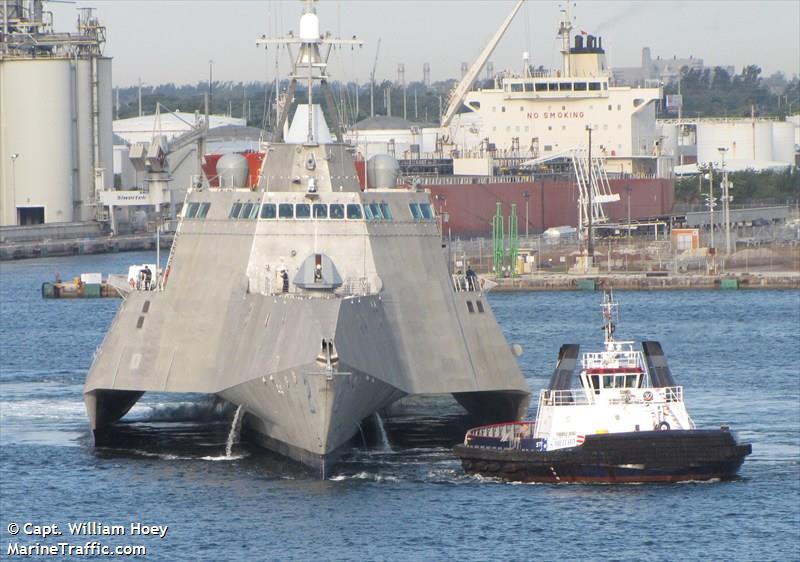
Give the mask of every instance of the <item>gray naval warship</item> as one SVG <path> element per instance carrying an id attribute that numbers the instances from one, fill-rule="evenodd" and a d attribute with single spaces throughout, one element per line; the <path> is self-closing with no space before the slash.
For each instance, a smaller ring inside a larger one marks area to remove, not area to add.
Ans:
<path id="1" fill-rule="evenodd" d="M 366 189 L 361 188 L 354 161 L 354 149 L 344 143 L 338 125 L 331 134 L 321 106 L 313 103 L 313 85 L 330 104 L 326 67 L 330 48 L 360 42 L 321 35 L 313 4 L 309 3 L 301 18 L 299 35 L 258 41 L 263 44 L 286 44 L 294 57 L 288 99 L 291 103 L 299 79 L 308 81 L 308 104 L 297 104 L 291 124 L 287 120 L 290 103 L 280 112 L 276 141 L 268 143 L 257 187 L 230 185 L 189 189 L 167 265 L 148 290 L 133 290 L 124 300 L 85 379 L 84 400 L 97 445 L 113 438 L 112 425 L 123 417 L 145 392 L 209 393 L 243 408 L 246 431 L 258 444 L 314 468 L 323 479 L 360 429 L 358 423 L 408 395 L 451 395 L 475 418 L 485 423 L 518 420 L 526 413 L 530 392 L 477 279 L 452 274 L 443 248 L 440 221 L 426 192 L 397 185 L 396 163 L 388 156 L 369 160 Z"/>

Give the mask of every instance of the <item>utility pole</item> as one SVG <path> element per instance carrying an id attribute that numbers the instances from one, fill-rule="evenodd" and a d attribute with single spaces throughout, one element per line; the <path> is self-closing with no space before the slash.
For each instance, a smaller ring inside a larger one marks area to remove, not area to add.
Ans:
<path id="1" fill-rule="evenodd" d="M 627 196 L 627 243 L 630 247 L 631 231 L 631 198 L 632 186 L 626 184 L 625 189 Z"/>
<path id="2" fill-rule="evenodd" d="M 213 82 L 212 80 L 213 72 L 213 60 L 209 60 L 209 80 L 208 91 L 209 105 L 212 109 L 211 109 L 213 113 L 213 96 L 212 97 L 213 91 L 212 86 Z"/>
<path id="3" fill-rule="evenodd" d="M 529 206 L 530 192 L 524 191 L 522 194 L 525 200 L 525 232 L 526 240 L 529 236 Z"/>
<path id="4" fill-rule="evenodd" d="M 587 251 L 589 259 L 589 267 L 593 266 L 593 261 L 594 251 L 592 237 L 592 201 L 593 179 L 592 150 L 592 132 L 593 128 L 588 124 L 586 127 L 589 136 L 588 143 L 588 163 L 589 171 L 588 200 L 588 238 Z"/>
<path id="5" fill-rule="evenodd" d="M 12 210 L 14 214 L 14 223 L 12 224 L 19 225 L 18 214 L 16 202 L 16 177 L 15 166 L 16 160 L 20 155 L 17 153 L 12 153 L 10 156 L 12 167 Z"/>
<path id="6" fill-rule="evenodd" d="M 730 216 L 730 209 L 729 200 L 730 202 L 729 190 L 728 173 L 725 166 L 725 158 L 728 151 L 728 148 L 721 147 L 717 149 L 721 153 L 723 178 L 722 180 L 723 194 L 723 218 L 725 225 L 726 251 L 726 255 L 731 255 Z"/>
<path id="7" fill-rule="evenodd" d="M 708 172 L 704 177 L 709 180 L 709 193 L 707 197 L 707 202 L 709 209 L 710 235 L 710 247 L 715 249 L 714 230 L 714 212 L 715 202 L 713 192 L 713 166 L 709 164 L 708 168 Z"/>
<path id="8" fill-rule="evenodd" d="M 138 116 L 141 117 L 142 115 L 142 82 L 140 77 L 138 80 Z"/>

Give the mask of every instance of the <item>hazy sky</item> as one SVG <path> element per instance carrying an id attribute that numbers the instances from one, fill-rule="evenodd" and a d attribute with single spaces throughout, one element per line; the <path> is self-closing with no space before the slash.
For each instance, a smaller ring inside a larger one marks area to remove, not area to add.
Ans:
<path id="1" fill-rule="evenodd" d="M 97 0 L 47 6 L 55 14 L 56 30 L 73 31 L 77 7 L 94 7 L 108 30 L 106 53 L 114 58 L 113 74 L 115 86 L 133 85 L 140 77 L 144 83 L 195 83 L 208 78 L 209 60 L 213 60 L 213 80 L 240 82 L 270 80 L 274 77 L 275 51 L 256 48 L 255 39 L 262 34 L 283 36 L 289 29 L 297 32 L 302 3 L 297 0 L 219 1 Z M 701 57 L 707 65 L 734 65 L 738 72 L 744 64 L 759 64 L 765 76 L 779 70 L 790 76 L 800 74 L 800 0 L 747 1 L 727 0 L 615 1 L 579 0 L 572 11 L 576 30 L 601 35 L 611 67 L 639 66 L 642 46 L 650 46 L 653 57 Z M 398 63 L 405 63 L 406 82 L 421 80 L 423 63 L 430 63 L 432 80 L 460 77 L 460 63 L 473 61 L 514 5 L 512 0 L 324 0 L 318 3 L 322 29 L 347 38 L 355 34 L 366 43 L 362 49 L 340 51 L 331 56 L 330 72 L 335 79 L 367 81 L 375 56 L 378 37 L 381 41 L 376 79 L 396 79 Z M 527 0 L 491 58 L 496 70 L 521 68 L 523 51 L 530 51 L 532 63 L 550 68 L 559 65 L 559 45 L 556 38 L 560 2 L 549 0 Z M 285 51 L 280 51 L 282 75 L 287 67 Z"/>

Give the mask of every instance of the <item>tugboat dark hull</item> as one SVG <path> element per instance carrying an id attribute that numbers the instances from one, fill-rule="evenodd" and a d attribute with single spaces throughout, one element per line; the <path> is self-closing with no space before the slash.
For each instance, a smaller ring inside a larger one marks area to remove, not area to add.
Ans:
<path id="1" fill-rule="evenodd" d="M 539 451 L 532 447 L 482 447 L 459 445 L 453 451 L 461 460 L 466 473 L 498 478 L 510 481 L 558 483 L 570 482 L 597 483 L 675 482 L 693 480 L 728 479 L 735 477 L 746 456 L 752 452 L 750 444 L 738 444 L 729 430 L 694 430 L 650 431 L 608 434 L 586 435 L 584 445 L 551 451 Z"/>

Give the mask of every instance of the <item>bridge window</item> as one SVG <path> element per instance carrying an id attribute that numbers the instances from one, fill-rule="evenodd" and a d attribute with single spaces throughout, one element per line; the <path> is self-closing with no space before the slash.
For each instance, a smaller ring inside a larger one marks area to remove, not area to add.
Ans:
<path id="1" fill-rule="evenodd" d="M 196 217 L 199 207 L 199 203 L 193 202 L 188 204 L 186 211 L 184 214 L 184 218 L 191 219 Z"/>
<path id="2" fill-rule="evenodd" d="M 589 90 L 592 91 L 598 91 L 601 89 L 600 84 L 599 82 L 590 82 L 589 85 Z"/>
<path id="3" fill-rule="evenodd" d="M 511 84 L 511 92 L 522 92 L 523 90 L 523 85 L 520 83 L 513 83 L 515 84 Z"/>
<path id="4" fill-rule="evenodd" d="M 431 220 L 434 218 L 434 213 L 432 207 L 430 203 L 419 203 L 420 210 L 424 219 Z"/>
<path id="5" fill-rule="evenodd" d="M 393 218 L 390 208 L 388 204 L 389 203 L 382 202 L 380 205 L 381 212 L 384 220 L 392 220 Z"/>
<path id="6" fill-rule="evenodd" d="M 559 89 L 562 91 L 572 91 L 572 83 L 570 82 L 559 83 Z"/>
<path id="7" fill-rule="evenodd" d="M 534 87 L 533 83 L 525 83 L 524 86 L 524 90 L 527 92 L 532 92 L 534 88 L 533 85 Z"/>
<path id="8" fill-rule="evenodd" d="M 262 206 L 261 210 L 260 219 L 276 219 L 276 205 L 273 203 L 267 203 Z"/>
<path id="9" fill-rule="evenodd" d="M 549 83 L 548 86 L 549 91 L 558 91 L 559 87 L 559 84 L 557 83 Z"/>
<path id="10" fill-rule="evenodd" d="M 377 221 L 384 219 L 379 204 L 375 203 L 365 204 L 365 211 L 367 211 L 367 217 Z"/>
<path id="11" fill-rule="evenodd" d="M 543 91 L 547 91 L 548 87 L 549 86 L 545 83 L 536 83 L 535 86 L 535 90 L 538 92 Z"/>
<path id="12" fill-rule="evenodd" d="M 278 214 L 280 219 L 290 219 L 294 218 L 294 205 L 290 203 L 282 203 L 278 205 Z"/>
<path id="13" fill-rule="evenodd" d="M 574 83 L 574 90 L 577 91 L 586 91 L 587 87 L 587 83 L 585 82 L 578 82 Z"/>
<path id="14" fill-rule="evenodd" d="M 412 216 L 415 220 L 420 220 L 423 218 L 419 203 L 410 203 L 409 205 Z"/>
<path id="15" fill-rule="evenodd" d="M 300 219 L 309 219 L 311 216 L 311 207 L 308 203 L 295 204 L 295 218 Z"/>
<path id="16" fill-rule="evenodd" d="M 201 219 L 203 219 L 207 217 L 210 207 L 210 203 L 208 202 L 202 202 L 199 207 L 196 218 Z"/>
<path id="17" fill-rule="evenodd" d="M 340 204 L 330 204 L 330 219 L 344 219 L 344 205 Z"/>
<path id="18" fill-rule="evenodd" d="M 240 219 L 250 219 L 255 218 L 257 211 L 258 205 L 251 202 L 248 202 L 243 205 L 238 217 Z"/>
<path id="19" fill-rule="evenodd" d="M 353 220 L 359 220 L 363 218 L 361 206 L 360 204 L 347 204 L 347 218 Z"/>
<path id="20" fill-rule="evenodd" d="M 240 212 L 242 207 L 242 203 L 238 202 L 234 203 L 229 214 L 229 218 L 238 218 L 238 216 Z"/>
<path id="21" fill-rule="evenodd" d="M 482 301 L 478 300 L 479 301 L 476 301 L 477 308 L 479 313 L 483 313 L 485 312 L 484 307 Z"/>
<path id="22" fill-rule="evenodd" d="M 468 300 L 467 299 L 466 304 L 467 308 L 469 313 L 471 314 L 475 312 L 473 302 Z"/>
<path id="23" fill-rule="evenodd" d="M 327 204 L 317 203 L 313 205 L 313 215 L 315 219 L 326 219 L 328 216 L 328 208 Z"/>

